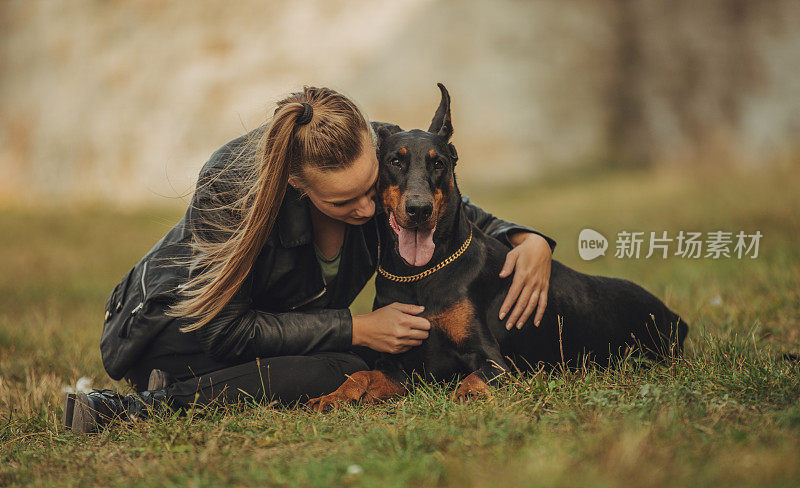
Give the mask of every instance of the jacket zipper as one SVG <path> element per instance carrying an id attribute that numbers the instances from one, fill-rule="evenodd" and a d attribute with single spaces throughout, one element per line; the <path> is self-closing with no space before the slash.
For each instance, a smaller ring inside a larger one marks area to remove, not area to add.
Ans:
<path id="1" fill-rule="evenodd" d="M 131 312 L 131 314 L 135 314 L 137 312 L 142 308 L 143 308 L 144 302 L 146 298 L 146 293 L 145 278 L 148 262 L 145 262 L 143 266 L 141 279 L 142 291 L 142 300 Z"/>
<path id="2" fill-rule="evenodd" d="M 315 300 L 319 298 L 325 294 L 327 290 L 327 282 L 325 278 L 322 274 L 320 269 L 320 275 L 322 279 L 323 283 L 323 287 L 321 291 L 315 295 L 303 301 L 302 302 L 291 307 L 289 310 L 294 310 Z"/>
<path id="3" fill-rule="evenodd" d="M 327 290 L 328 289 L 324 286 L 322 290 L 320 292 L 313 296 L 303 301 L 302 302 L 291 307 L 290 310 L 294 310 L 315 300 L 319 298 L 325 294 Z"/>
<path id="4" fill-rule="evenodd" d="M 122 332 L 122 337 L 127 337 L 130 331 L 131 326 L 133 321 L 133 316 L 137 314 L 143 307 L 146 299 L 146 290 L 145 279 L 148 262 L 145 262 L 142 269 L 141 283 L 142 291 L 142 300 L 135 308 L 131 310 L 130 315 L 126 323 Z"/>

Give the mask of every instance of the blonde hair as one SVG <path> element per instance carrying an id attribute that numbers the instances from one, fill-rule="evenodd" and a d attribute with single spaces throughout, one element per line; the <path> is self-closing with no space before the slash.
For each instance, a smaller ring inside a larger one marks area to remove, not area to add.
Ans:
<path id="1" fill-rule="evenodd" d="M 212 198 L 220 202 L 225 193 L 231 203 L 200 209 L 203 213 L 199 223 L 204 228 L 192 230 L 191 250 L 192 262 L 198 272 L 180 287 L 181 299 L 169 308 L 167 315 L 194 320 L 180 329 L 185 332 L 199 329 L 213 319 L 232 298 L 245 280 L 275 224 L 290 175 L 302 183 L 305 169 L 309 166 L 319 169 L 330 170 L 347 168 L 361 155 L 365 141 L 375 141 L 371 125 L 355 104 L 346 97 L 328 88 L 304 87 L 302 92 L 296 92 L 278 102 L 274 114 L 263 128 L 248 134 L 242 150 L 223 168 L 207 182 L 199 182 L 197 192 L 204 190 L 206 185 L 212 187 Z M 296 122 L 303 116 L 305 104 L 311 105 L 313 112 L 310 122 L 301 125 Z"/>

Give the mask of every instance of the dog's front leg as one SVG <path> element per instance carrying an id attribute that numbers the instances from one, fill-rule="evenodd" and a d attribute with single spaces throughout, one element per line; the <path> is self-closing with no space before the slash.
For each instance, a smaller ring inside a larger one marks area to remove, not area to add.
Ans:
<path id="1" fill-rule="evenodd" d="M 392 379 L 382 371 L 371 370 L 369 371 L 360 371 L 348 376 L 347 380 L 335 391 L 327 395 L 309 400 L 307 406 L 319 412 L 323 412 L 340 406 L 344 404 L 359 401 L 366 403 L 378 403 L 390 398 L 406 395 L 407 390 L 399 381 Z"/>

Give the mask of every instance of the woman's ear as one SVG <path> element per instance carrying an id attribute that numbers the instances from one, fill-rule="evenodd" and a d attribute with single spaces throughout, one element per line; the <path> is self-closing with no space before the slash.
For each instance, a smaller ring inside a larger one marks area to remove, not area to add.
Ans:
<path id="1" fill-rule="evenodd" d="M 307 198 L 307 187 L 303 183 L 302 179 L 292 175 L 290 175 L 288 179 L 288 184 L 298 192 L 300 198 Z"/>

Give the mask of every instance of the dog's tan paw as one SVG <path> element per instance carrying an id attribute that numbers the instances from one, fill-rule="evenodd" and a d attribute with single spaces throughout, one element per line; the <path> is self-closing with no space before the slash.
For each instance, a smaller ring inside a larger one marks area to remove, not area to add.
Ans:
<path id="1" fill-rule="evenodd" d="M 309 400 L 306 404 L 306 406 L 314 411 L 321 413 L 327 412 L 339 408 L 345 404 L 356 401 L 357 399 L 347 398 L 335 392 L 330 394 L 319 397 Z"/>
<path id="2" fill-rule="evenodd" d="M 480 397 L 491 397 L 491 388 L 479 377 L 474 373 L 472 373 L 463 380 L 455 392 L 451 396 L 451 400 L 460 402 L 464 402 L 470 399 Z"/>

